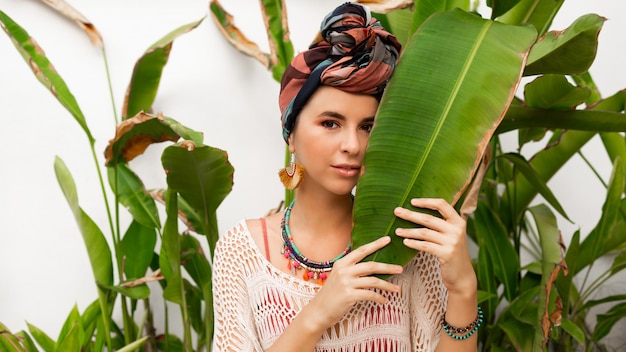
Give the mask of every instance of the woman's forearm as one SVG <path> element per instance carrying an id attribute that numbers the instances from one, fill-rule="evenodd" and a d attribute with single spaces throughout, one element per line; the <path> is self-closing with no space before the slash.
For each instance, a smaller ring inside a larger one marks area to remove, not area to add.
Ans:
<path id="1" fill-rule="evenodd" d="M 472 322 L 476 319 L 478 314 L 477 303 L 477 294 L 475 289 L 470 289 L 465 292 L 453 293 L 449 293 L 445 318 L 446 322 L 450 325 L 459 328 L 463 328 L 471 326 Z M 477 333 L 472 334 L 469 338 L 463 339 L 456 339 L 448 335 L 442 328 L 440 341 L 437 347 L 436 351 L 445 351 L 472 352 L 477 351 Z"/>

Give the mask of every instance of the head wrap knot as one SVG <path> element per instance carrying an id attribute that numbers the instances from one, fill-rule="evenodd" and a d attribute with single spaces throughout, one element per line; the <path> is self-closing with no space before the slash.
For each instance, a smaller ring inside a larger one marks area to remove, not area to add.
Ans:
<path id="1" fill-rule="evenodd" d="M 311 45 L 309 49 L 298 54 L 286 69 L 282 77 L 279 104 L 283 129 L 283 136 L 286 142 L 295 125 L 296 117 L 319 85 L 328 85 L 348 92 L 374 95 L 380 97 L 396 65 L 401 47 L 395 36 L 385 30 L 376 18 L 372 18 L 369 9 L 361 4 L 348 2 L 341 5 L 327 15 L 322 22 L 320 32 L 322 38 Z"/>

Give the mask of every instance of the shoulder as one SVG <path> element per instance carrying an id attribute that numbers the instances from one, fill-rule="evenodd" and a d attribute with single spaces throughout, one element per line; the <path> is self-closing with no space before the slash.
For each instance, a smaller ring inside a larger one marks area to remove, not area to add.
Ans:
<path id="1" fill-rule="evenodd" d="M 249 252 L 251 245 L 250 236 L 251 236 L 249 228 L 246 220 L 240 220 L 240 221 L 221 234 L 215 246 L 215 256 L 223 256 L 233 252 L 241 253 L 242 252 Z"/>

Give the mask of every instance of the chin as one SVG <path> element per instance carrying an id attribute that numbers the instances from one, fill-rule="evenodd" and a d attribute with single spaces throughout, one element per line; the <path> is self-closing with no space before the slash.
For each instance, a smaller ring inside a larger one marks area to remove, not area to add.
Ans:
<path id="1" fill-rule="evenodd" d="M 329 191 L 337 195 L 346 195 L 351 194 L 355 191 L 356 185 L 354 184 L 349 184 L 351 185 L 332 187 L 334 188 L 329 188 Z"/>

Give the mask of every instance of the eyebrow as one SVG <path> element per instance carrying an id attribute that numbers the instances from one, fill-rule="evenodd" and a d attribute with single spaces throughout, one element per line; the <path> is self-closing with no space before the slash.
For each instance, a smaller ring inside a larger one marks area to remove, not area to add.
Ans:
<path id="1" fill-rule="evenodd" d="M 342 120 L 346 120 L 345 116 L 342 114 L 332 111 L 325 111 L 318 115 L 318 117 L 331 117 L 336 118 Z M 375 118 L 375 116 L 371 116 L 362 119 L 362 122 L 374 122 Z"/>

